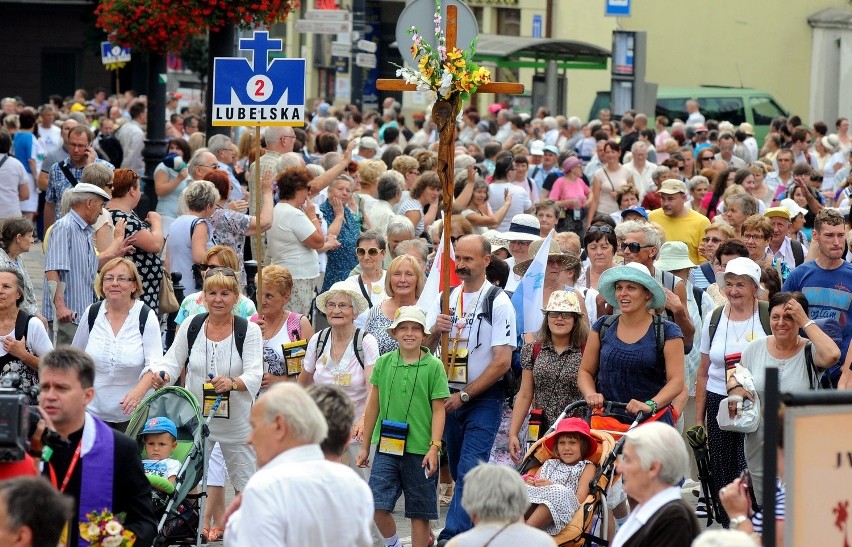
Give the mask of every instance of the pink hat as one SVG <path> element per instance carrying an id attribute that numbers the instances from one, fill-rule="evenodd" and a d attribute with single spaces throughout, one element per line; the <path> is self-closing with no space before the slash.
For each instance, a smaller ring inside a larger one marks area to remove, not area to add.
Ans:
<path id="1" fill-rule="evenodd" d="M 563 162 L 562 167 L 563 172 L 567 174 L 570 171 L 582 163 L 578 157 L 574 156 L 570 156 Z"/>
<path id="2" fill-rule="evenodd" d="M 498 103 L 493 103 L 488 107 L 488 111 L 493 114 L 495 114 L 504 108 L 502 104 Z"/>
<path id="3" fill-rule="evenodd" d="M 565 433 L 575 433 L 584 436 L 588 442 L 588 449 L 583 458 L 589 459 L 595 454 L 598 444 L 597 440 L 591 435 L 589 424 L 580 418 L 572 417 L 570 418 L 563 418 L 557 425 L 555 431 L 544 440 L 544 445 L 552 454 L 556 454 L 556 441 L 559 435 Z"/>

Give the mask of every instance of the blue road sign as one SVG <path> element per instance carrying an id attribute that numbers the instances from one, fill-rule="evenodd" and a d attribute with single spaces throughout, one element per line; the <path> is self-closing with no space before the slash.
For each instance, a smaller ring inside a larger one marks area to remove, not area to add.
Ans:
<path id="1" fill-rule="evenodd" d="M 626 17 L 630 16 L 631 6 L 631 0 L 605 0 L 606 4 L 605 13 L 606 16 Z"/>
<path id="2" fill-rule="evenodd" d="M 240 39 L 240 51 L 253 52 L 252 62 L 242 57 L 218 57 L 214 59 L 212 112 L 211 123 L 215 126 L 232 126 L 253 125 L 266 126 L 279 125 L 302 126 L 304 122 L 306 60 L 302 59 L 276 58 L 269 62 L 269 51 L 282 51 L 282 39 L 269 39 L 268 31 L 255 31 L 251 39 Z"/>
<path id="3" fill-rule="evenodd" d="M 131 52 L 130 48 L 125 48 L 107 41 L 101 42 L 102 62 L 104 65 L 123 62 L 130 62 L 131 58 Z"/>
<path id="4" fill-rule="evenodd" d="M 532 38 L 542 38 L 542 16 L 538 14 L 533 16 L 532 27 Z"/>

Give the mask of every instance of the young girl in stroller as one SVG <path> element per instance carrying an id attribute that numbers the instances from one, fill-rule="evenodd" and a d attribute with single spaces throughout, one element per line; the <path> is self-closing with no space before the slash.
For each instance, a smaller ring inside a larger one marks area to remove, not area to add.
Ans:
<path id="1" fill-rule="evenodd" d="M 568 525 L 580 505 L 580 501 L 585 500 L 589 492 L 589 485 L 596 472 L 596 466 L 588 460 L 594 456 L 597 449 L 597 441 L 591 434 L 588 423 L 579 418 L 564 418 L 558 424 L 554 433 L 544 440 L 545 447 L 556 457 L 544 461 L 537 475 L 524 475 L 531 506 L 526 515 L 526 524 L 542 529 L 551 535 L 557 535 Z"/>

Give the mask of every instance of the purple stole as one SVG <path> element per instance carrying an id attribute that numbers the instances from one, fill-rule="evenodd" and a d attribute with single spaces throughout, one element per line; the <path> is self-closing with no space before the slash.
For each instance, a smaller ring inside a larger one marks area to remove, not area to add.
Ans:
<path id="1" fill-rule="evenodd" d="M 79 527 L 79 523 L 87 521 L 86 513 L 99 512 L 106 509 L 112 512 L 113 497 L 115 453 L 114 448 L 114 438 L 112 429 L 102 421 L 92 416 L 92 421 L 95 426 L 95 441 L 91 450 L 82 457 L 82 469 L 78 520 L 75 526 Z M 88 547 L 88 542 L 79 537 L 78 547 Z"/>

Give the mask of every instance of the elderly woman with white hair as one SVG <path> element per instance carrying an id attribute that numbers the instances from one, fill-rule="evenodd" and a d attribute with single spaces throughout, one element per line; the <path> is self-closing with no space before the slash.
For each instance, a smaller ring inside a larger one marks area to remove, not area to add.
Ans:
<path id="1" fill-rule="evenodd" d="M 625 492 L 638 503 L 632 510 L 624 524 L 619 528 L 611 545 L 615 547 L 689 547 L 699 532 L 699 525 L 692 508 L 681 499 L 679 484 L 689 471 L 689 458 L 684 441 L 676 429 L 660 422 L 652 422 L 640 426 L 625 434 L 626 438 L 618 471 L 622 476 Z"/>
<path id="2" fill-rule="evenodd" d="M 465 487 L 461 503 L 465 511 L 469 514 L 474 525 L 472 529 L 456 536 L 447 543 L 447 547 L 478 547 L 486 545 L 490 547 L 513 547 L 522 543 L 526 547 L 552 547 L 554 543 L 553 538 L 543 531 L 523 523 L 523 517 L 530 504 L 526 486 L 518 473 L 510 467 L 501 465 L 481 463 L 468 473 L 465 478 Z"/>
<path id="3" fill-rule="evenodd" d="M 355 466 L 355 457 L 360 450 L 364 423 L 364 415 L 369 387 L 369 380 L 375 362 L 379 355 L 378 344 L 374 336 L 357 328 L 354 323 L 356 317 L 368 309 L 368 302 L 361 293 L 346 282 L 338 282 L 317 297 L 317 308 L 326 315 L 330 327 L 315 333 L 308 343 L 298 383 L 305 388 L 314 383 L 338 385 L 345 391 L 356 407 L 356 418 L 352 430 L 352 442 L 349 449 L 351 456 L 349 460 L 350 466 L 363 475 L 363 470 Z"/>

